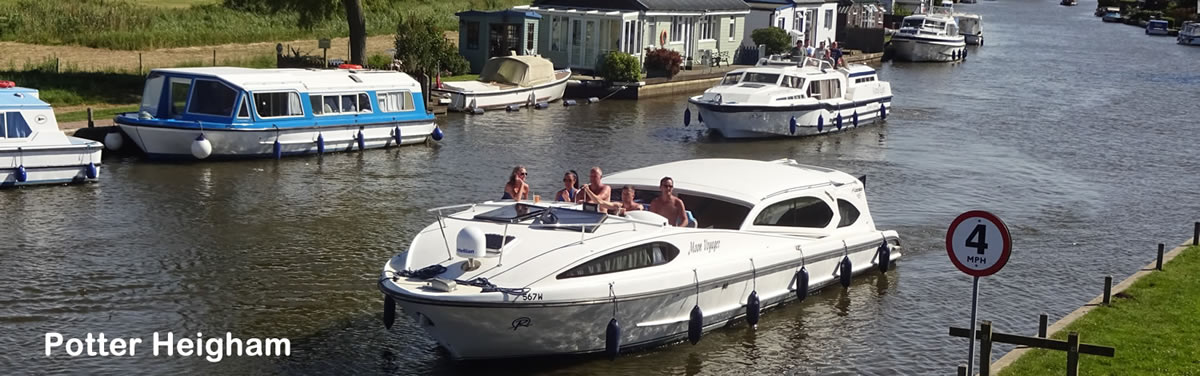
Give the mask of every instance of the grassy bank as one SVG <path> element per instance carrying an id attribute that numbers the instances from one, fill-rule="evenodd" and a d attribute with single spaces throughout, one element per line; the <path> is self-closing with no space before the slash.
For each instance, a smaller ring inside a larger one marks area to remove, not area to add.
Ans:
<path id="1" fill-rule="evenodd" d="M 24 0 L 0 0 L 0 41 L 53 45 L 73 45 L 124 50 L 145 50 L 158 48 L 217 45 L 221 44 L 340 37 L 349 35 L 343 12 L 306 30 L 298 26 L 299 14 L 292 12 L 265 14 L 229 9 L 217 3 L 197 0 L 172 1 L 158 0 L 84 0 L 62 1 Z M 457 29 L 456 12 L 468 9 L 493 9 L 528 3 L 528 0 L 362 0 L 369 36 L 394 33 L 398 20 L 403 16 L 427 17 L 435 19 L 439 27 L 446 30 Z"/>
<path id="2" fill-rule="evenodd" d="M 1164 267 L 1164 271 L 1150 274 L 1139 280 L 1122 294 L 1115 296 L 1111 307 L 1099 307 L 1056 334 L 1053 338 L 1065 340 L 1070 331 L 1079 331 L 1081 342 L 1115 347 L 1116 351 L 1113 358 L 1081 355 L 1079 371 L 1083 375 L 1200 375 L 1200 346 L 1195 345 L 1200 336 L 1200 277 L 1200 247 L 1193 247 L 1180 254 Z M 1000 375 L 1060 375 L 1065 372 L 1066 352 L 1039 350 L 1029 352 L 1003 371 Z"/>

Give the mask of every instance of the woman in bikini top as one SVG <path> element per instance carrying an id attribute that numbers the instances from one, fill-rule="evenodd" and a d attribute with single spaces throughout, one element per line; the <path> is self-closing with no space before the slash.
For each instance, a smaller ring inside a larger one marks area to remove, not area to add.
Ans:
<path id="1" fill-rule="evenodd" d="M 558 191 L 555 196 L 555 201 L 576 202 L 576 196 L 579 191 L 579 186 L 577 173 L 572 169 L 564 174 L 563 180 L 564 188 Z"/>

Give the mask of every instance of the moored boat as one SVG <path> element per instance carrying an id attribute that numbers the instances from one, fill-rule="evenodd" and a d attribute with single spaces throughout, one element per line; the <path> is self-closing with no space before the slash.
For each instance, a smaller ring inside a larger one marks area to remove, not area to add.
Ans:
<path id="1" fill-rule="evenodd" d="M 0 187 L 42 184 L 76 183 L 97 181 L 99 173 L 103 143 L 69 136 L 59 129 L 54 112 L 49 104 L 41 100 L 37 90 L 15 86 L 12 81 L 0 81 Z"/>
<path id="2" fill-rule="evenodd" d="M 1150 20 L 1145 27 L 1145 34 L 1148 35 L 1166 36 L 1170 34 L 1168 29 L 1169 23 L 1165 20 Z"/>
<path id="3" fill-rule="evenodd" d="M 901 27 L 892 37 L 891 41 L 897 59 L 916 62 L 949 62 L 962 60 L 966 57 L 965 38 L 960 32 L 954 18 L 947 13 L 938 13 L 906 16 L 901 23 Z"/>
<path id="4" fill-rule="evenodd" d="M 434 123 L 433 115 L 427 112 L 419 83 L 404 73 L 389 71 L 290 69 L 260 69 L 225 67 L 154 69 L 147 78 L 139 112 L 116 115 L 114 121 L 149 158 L 193 160 L 211 158 L 242 158 L 273 157 L 378 148 L 425 142 L 426 138 L 440 139 L 441 133 Z"/>
<path id="5" fill-rule="evenodd" d="M 1077 5 L 1077 0 L 1061 0 L 1060 4 L 1064 6 L 1073 6 Z"/>
<path id="6" fill-rule="evenodd" d="M 431 89 L 434 94 L 450 98 L 448 109 L 454 111 L 470 111 L 474 109 L 494 109 L 514 105 L 530 106 L 540 102 L 552 102 L 562 98 L 567 82 L 571 75 L 570 69 L 554 70 L 551 61 L 539 56 L 525 56 L 514 55 L 493 58 L 487 61 L 478 79 L 473 81 L 444 82 L 439 88 Z"/>
<path id="7" fill-rule="evenodd" d="M 1177 36 L 1177 43 L 1187 45 L 1200 45 L 1200 23 L 1194 22 L 1186 22 L 1181 28 Z"/>
<path id="8" fill-rule="evenodd" d="M 1110 9 L 1103 14 L 1102 19 L 1103 22 L 1122 22 L 1122 16 L 1119 11 L 1115 11 L 1110 8 Z"/>
<path id="9" fill-rule="evenodd" d="M 958 25 L 960 34 L 964 36 L 964 42 L 969 45 L 983 45 L 984 41 L 984 34 L 982 18 L 980 15 L 963 13 L 956 13 L 954 17 Z"/>
<path id="10" fill-rule="evenodd" d="M 699 342 L 703 333 L 743 319 L 755 326 L 763 310 L 788 301 L 803 300 L 811 292 L 833 284 L 849 285 L 853 274 L 885 271 L 900 255 L 898 233 L 876 230 L 860 179 L 835 170 L 798 164 L 793 160 L 757 161 L 729 159 L 700 159 L 668 163 L 613 174 L 604 180 L 613 187 L 632 185 L 638 199 L 648 199 L 661 192 L 660 178 L 672 176 L 674 193 L 694 212 L 698 227 L 666 226 L 667 219 L 648 211 L 634 211 L 624 218 L 586 210 L 578 204 L 499 201 L 430 209 L 438 219 L 417 234 L 406 251 L 387 260 L 377 285 L 385 296 L 385 324 L 391 326 L 397 305 L 456 359 L 502 358 L 607 352 L 611 357 L 627 351 L 685 340 Z"/>
<path id="11" fill-rule="evenodd" d="M 701 124 L 727 138 L 753 138 L 815 135 L 836 132 L 870 124 L 885 118 L 891 104 L 892 94 L 889 83 L 878 79 L 878 73 L 870 66 L 855 64 L 834 70 L 829 62 L 813 58 L 804 58 L 788 67 L 770 63 L 731 71 L 714 87 L 707 90 L 701 95 L 689 98 L 689 103 L 695 106 Z"/>

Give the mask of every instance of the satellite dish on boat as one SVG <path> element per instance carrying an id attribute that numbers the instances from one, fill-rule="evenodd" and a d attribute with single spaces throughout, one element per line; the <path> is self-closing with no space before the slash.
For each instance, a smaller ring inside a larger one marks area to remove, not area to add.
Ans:
<path id="1" fill-rule="evenodd" d="M 463 266 L 464 270 L 470 271 L 476 269 L 480 266 L 481 262 L 475 259 L 487 257 L 486 238 L 484 233 L 480 228 L 473 226 L 467 226 L 458 232 L 456 240 L 456 254 L 460 257 L 468 258 Z"/>

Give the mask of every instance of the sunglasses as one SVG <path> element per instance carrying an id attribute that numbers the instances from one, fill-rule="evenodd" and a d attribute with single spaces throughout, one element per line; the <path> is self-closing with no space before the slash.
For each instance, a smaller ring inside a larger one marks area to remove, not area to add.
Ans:
<path id="1" fill-rule="evenodd" d="M 528 175 L 527 172 L 521 172 L 516 175 L 522 176 L 526 176 Z"/>

